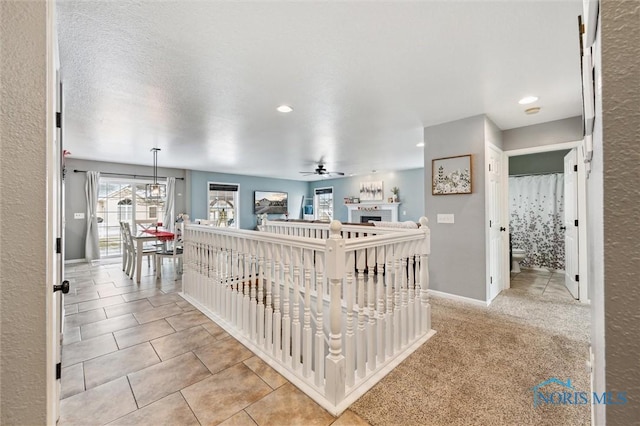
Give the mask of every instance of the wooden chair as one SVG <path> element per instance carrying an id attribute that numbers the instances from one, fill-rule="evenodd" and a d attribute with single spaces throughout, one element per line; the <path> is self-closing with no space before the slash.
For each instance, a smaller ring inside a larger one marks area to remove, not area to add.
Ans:
<path id="1" fill-rule="evenodd" d="M 168 258 L 173 259 L 174 273 L 174 279 L 177 280 L 182 271 L 183 240 L 182 236 L 184 228 L 184 223 L 176 224 L 175 237 L 173 241 L 169 242 L 161 248 L 158 249 L 155 254 L 156 264 L 156 272 L 157 278 L 161 278 L 163 259 Z"/>
<path id="2" fill-rule="evenodd" d="M 128 222 L 121 222 L 121 226 L 123 227 L 125 249 L 123 254 L 127 257 L 126 264 L 127 266 L 125 272 L 130 278 L 133 278 L 136 268 L 140 268 L 142 266 L 136 264 L 137 254 L 137 246 L 135 241 L 131 232 L 131 228 Z M 149 268 L 152 265 L 151 258 L 155 256 L 156 251 L 155 247 L 150 249 L 143 249 L 142 256 L 147 258 Z"/>

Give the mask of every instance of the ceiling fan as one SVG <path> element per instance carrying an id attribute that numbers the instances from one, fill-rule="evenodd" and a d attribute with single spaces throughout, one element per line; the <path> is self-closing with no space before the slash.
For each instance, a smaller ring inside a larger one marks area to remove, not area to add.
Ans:
<path id="1" fill-rule="evenodd" d="M 314 171 L 301 171 L 300 173 L 304 176 L 314 175 L 315 174 L 321 176 L 343 176 L 346 174 L 342 172 L 331 171 L 327 170 L 322 162 L 320 162 Z"/>

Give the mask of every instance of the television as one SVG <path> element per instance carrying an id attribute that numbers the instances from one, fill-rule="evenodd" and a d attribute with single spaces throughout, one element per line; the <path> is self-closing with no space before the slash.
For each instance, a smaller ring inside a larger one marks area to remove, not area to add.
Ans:
<path id="1" fill-rule="evenodd" d="M 284 214 L 288 212 L 288 193 L 284 192 L 260 191 L 254 191 L 254 214 Z"/>

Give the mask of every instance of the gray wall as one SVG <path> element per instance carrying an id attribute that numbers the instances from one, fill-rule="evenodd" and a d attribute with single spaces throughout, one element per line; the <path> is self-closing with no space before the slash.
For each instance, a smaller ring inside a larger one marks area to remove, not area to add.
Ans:
<path id="1" fill-rule="evenodd" d="M 509 175 L 523 175 L 537 173 L 564 173 L 564 157 L 570 150 L 562 150 L 560 151 L 553 151 L 540 153 L 509 157 Z"/>
<path id="2" fill-rule="evenodd" d="M 431 127 L 424 128 L 425 152 L 425 175 L 429 181 L 432 173 L 432 159 L 468 154 L 472 154 L 472 167 L 473 193 L 466 195 L 447 195 L 433 196 L 430 185 L 425 186 L 425 210 L 430 223 L 432 252 L 430 258 L 430 289 L 484 301 L 486 297 L 485 261 L 486 257 L 485 242 L 485 178 L 483 173 L 485 158 L 485 117 L 480 115 Z M 436 224 L 437 214 L 451 213 L 455 215 L 455 224 Z"/>
<path id="3" fill-rule="evenodd" d="M 503 132 L 499 129 L 495 123 L 485 116 L 485 138 L 486 142 L 490 143 L 496 146 L 502 150 L 504 146 L 503 137 Z"/>
<path id="4" fill-rule="evenodd" d="M 334 218 L 343 222 L 347 222 L 348 211 L 344 204 L 344 197 L 359 197 L 359 186 L 361 182 L 378 181 L 383 181 L 384 201 L 386 202 L 388 197 L 392 197 L 391 190 L 396 185 L 400 190 L 399 197 L 401 203 L 399 207 L 399 221 L 416 221 L 425 214 L 424 205 L 425 181 L 423 168 L 380 173 L 366 175 L 316 181 L 310 183 L 308 194 L 312 197 L 314 188 L 328 187 L 332 186 L 334 190 Z"/>
<path id="5" fill-rule="evenodd" d="M 588 257 L 588 281 L 589 287 L 588 292 L 591 304 L 591 347 L 594 355 L 593 370 L 593 388 L 597 393 L 605 392 L 607 388 L 605 373 L 605 343 L 604 288 L 604 245 L 603 222 L 603 146 L 602 123 L 602 100 L 600 91 L 596 90 L 595 112 L 596 116 L 593 137 L 594 150 L 591 165 L 591 172 L 587 181 L 587 221 Z M 595 76 L 598 81 L 601 76 L 600 55 L 601 39 L 599 30 L 594 45 Z M 606 407 L 601 405 L 593 405 L 595 425 L 604 425 L 606 421 Z M 598 29 L 602 25 L 598 23 Z"/>
<path id="6" fill-rule="evenodd" d="M 46 423 L 46 296 L 52 284 L 46 280 L 47 251 L 45 240 L 47 230 L 46 145 L 46 5 L 44 1 L 1 1 L 0 6 L 0 44 L 2 50 L 0 96 L 2 107 L 0 134 L 3 149 L 0 158 L 0 216 L 4 225 L 0 237 L 1 297 L 0 304 L 0 425 L 41 425 Z"/>
<path id="7" fill-rule="evenodd" d="M 86 219 L 74 219 L 74 213 L 87 211 L 85 191 L 86 173 L 74 173 L 74 169 L 89 171 L 99 171 L 103 172 L 144 175 L 153 175 L 153 168 L 145 166 L 113 163 L 67 158 L 65 162 L 67 171 L 65 181 L 65 260 L 85 259 Z M 176 180 L 176 213 L 186 212 L 186 185 L 185 180 Z M 181 169 L 158 168 L 158 176 L 169 176 L 185 178 L 185 171 Z M 104 177 L 118 178 L 104 174 Z M 126 176 L 121 179 L 131 179 Z"/>
<path id="8" fill-rule="evenodd" d="M 640 151 L 638 145 L 640 138 L 640 27 L 640 4 L 636 1 L 601 1 L 600 5 L 602 16 L 602 85 L 603 133 L 604 217 L 604 300 L 606 352 L 606 391 L 628 391 L 629 403 L 625 405 L 611 405 L 606 408 L 607 425 L 637 424 L 640 417 L 640 308 L 640 250 L 640 223 L 638 219 L 638 201 L 640 197 Z"/>
<path id="9" fill-rule="evenodd" d="M 581 117 L 572 117 L 569 118 L 550 122 L 506 130 L 502 132 L 504 150 L 512 150 L 559 143 L 577 141 L 583 139 L 583 126 Z"/>
<path id="10" fill-rule="evenodd" d="M 197 171 L 190 171 L 190 178 L 191 204 L 188 212 L 191 219 L 208 218 L 208 209 L 207 205 L 208 197 L 208 182 L 236 183 L 240 185 L 240 198 L 239 202 L 240 214 L 240 229 L 254 229 L 257 224 L 257 216 L 253 213 L 254 191 L 275 191 L 288 193 L 288 209 L 290 218 L 300 218 L 300 209 L 302 198 L 308 194 L 308 183 L 299 181 L 220 173 Z M 283 215 L 270 215 L 270 219 L 283 217 Z"/>

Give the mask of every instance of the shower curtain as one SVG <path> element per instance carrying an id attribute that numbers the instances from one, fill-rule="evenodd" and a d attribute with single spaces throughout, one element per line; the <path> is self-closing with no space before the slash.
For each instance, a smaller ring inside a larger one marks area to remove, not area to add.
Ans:
<path id="1" fill-rule="evenodd" d="M 565 266 L 565 249 L 563 225 L 564 189 L 564 173 L 511 177 L 509 179 L 510 229 L 513 249 L 524 249 L 527 257 L 519 264 L 525 267 L 558 269 L 563 270 Z"/>

